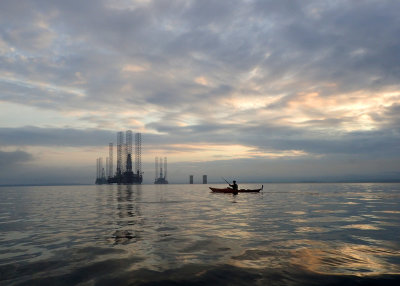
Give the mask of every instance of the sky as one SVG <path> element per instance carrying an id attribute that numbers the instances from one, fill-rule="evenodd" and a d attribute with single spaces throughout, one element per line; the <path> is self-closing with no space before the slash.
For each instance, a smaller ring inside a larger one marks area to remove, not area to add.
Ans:
<path id="1" fill-rule="evenodd" d="M 337 1 L 199 0 L 84 0 L 1 0 L 0 5 L 0 184 L 92 184 L 96 175 L 96 157 L 108 157 L 108 143 L 116 141 L 116 132 L 128 130 L 142 133 L 144 183 L 153 183 L 155 175 L 154 157 L 168 157 L 168 180 L 172 183 L 186 183 L 192 174 L 198 183 L 206 173 L 210 182 L 223 182 L 222 177 L 240 182 L 347 181 L 377 181 L 400 180 L 400 7 L 400 0 Z"/>

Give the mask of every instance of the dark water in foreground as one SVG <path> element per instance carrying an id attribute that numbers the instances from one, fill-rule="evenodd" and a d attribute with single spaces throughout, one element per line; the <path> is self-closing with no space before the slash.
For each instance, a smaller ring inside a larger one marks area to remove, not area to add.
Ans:
<path id="1" fill-rule="evenodd" d="M 83 186 L 29 187 L 0 187 L 0 285 L 263 285 L 400 285 L 400 184 L 265 184 L 263 194 L 211 194 L 206 185 Z M 241 187 L 254 187 L 257 185 L 241 185 Z"/>

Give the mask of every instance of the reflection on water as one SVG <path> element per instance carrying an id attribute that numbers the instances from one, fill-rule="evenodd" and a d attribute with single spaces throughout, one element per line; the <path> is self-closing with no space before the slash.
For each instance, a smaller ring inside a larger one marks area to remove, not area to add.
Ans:
<path id="1" fill-rule="evenodd" d="M 374 246 L 348 244 L 334 245 L 330 245 L 313 242 L 317 245 L 313 247 L 298 249 L 293 252 L 292 259 L 292 263 L 304 268 L 309 271 L 325 274 L 343 274 L 363 276 L 366 275 L 375 275 L 389 273 L 400 273 L 400 265 L 393 264 L 388 262 L 388 258 L 393 257 L 399 257 L 399 252 L 385 248 Z"/>
<path id="2" fill-rule="evenodd" d="M 112 236 L 115 241 L 114 244 L 126 244 L 132 242 L 136 242 L 141 240 L 141 234 L 144 223 L 143 218 L 141 214 L 140 207 L 142 187 L 141 185 L 117 185 L 117 197 L 116 201 L 117 205 L 117 212 L 116 229 Z"/>
<path id="3" fill-rule="evenodd" d="M 352 229 L 370 230 L 378 230 L 382 229 L 378 227 L 371 224 L 353 224 L 349 225 L 343 226 L 343 228 Z"/>
<path id="4" fill-rule="evenodd" d="M 80 283 L 97 285 L 139 285 L 147 283 L 174 284 L 270 285 L 373 284 L 398 285 L 400 272 L 400 245 L 398 239 L 400 227 L 400 184 L 264 184 L 264 192 L 259 194 L 212 194 L 204 185 L 165 185 L 26 187 L 0 188 L 0 284 L 14 285 L 68 285 Z"/>

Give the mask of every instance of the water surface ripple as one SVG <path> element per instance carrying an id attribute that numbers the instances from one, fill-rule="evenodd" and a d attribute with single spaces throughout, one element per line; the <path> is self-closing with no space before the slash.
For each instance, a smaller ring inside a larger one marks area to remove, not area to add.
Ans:
<path id="1" fill-rule="evenodd" d="M 262 194 L 212 194 L 206 185 L 63 186 L 27 187 L 0 187 L 0 285 L 211 285 L 400 285 L 400 184 L 265 184 Z M 240 187 L 251 188 L 258 185 L 248 184 Z"/>

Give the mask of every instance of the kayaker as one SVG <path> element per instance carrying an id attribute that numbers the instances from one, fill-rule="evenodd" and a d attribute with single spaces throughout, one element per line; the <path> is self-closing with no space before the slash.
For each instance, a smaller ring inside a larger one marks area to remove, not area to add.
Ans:
<path id="1" fill-rule="evenodd" d="M 238 185 L 237 185 L 235 180 L 234 179 L 233 184 L 229 184 L 230 188 L 231 186 L 233 190 L 233 194 L 237 194 L 238 192 Z"/>

